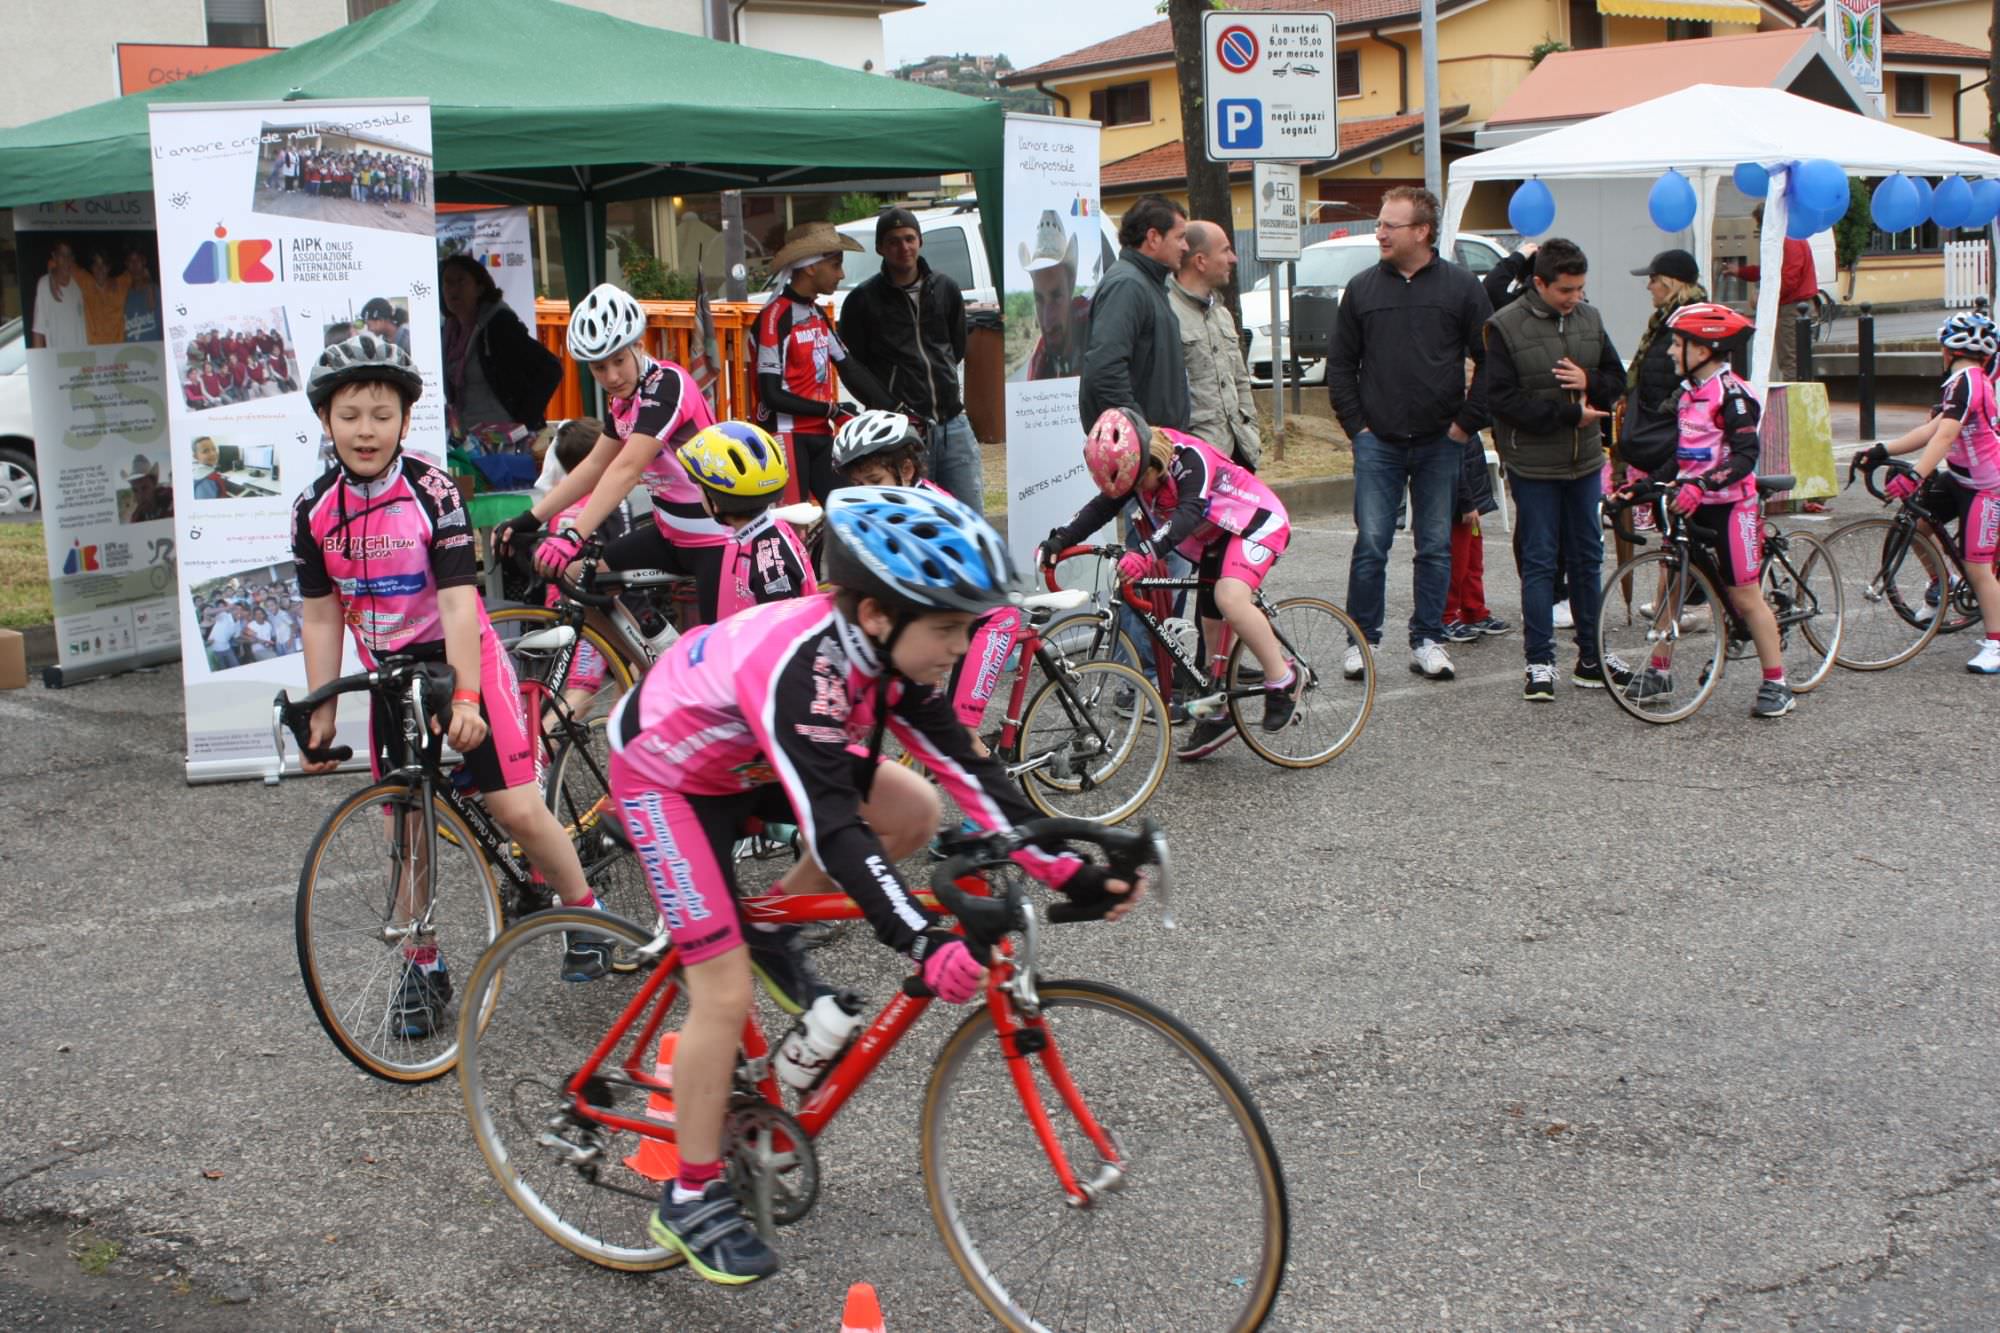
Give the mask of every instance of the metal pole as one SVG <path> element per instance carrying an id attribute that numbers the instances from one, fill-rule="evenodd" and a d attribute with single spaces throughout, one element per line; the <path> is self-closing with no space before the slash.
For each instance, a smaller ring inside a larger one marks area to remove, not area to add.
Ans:
<path id="1" fill-rule="evenodd" d="M 1274 270 L 1270 289 L 1273 383 L 1272 401 L 1276 456 L 1282 458 L 1284 424 L 1285 358 L 1286 327 L 1279 319 L 1280 303 L 1279 285 Z"/>
<path id="2" fill-rule="evenodd" d="M 742 192 L 734 190 L 721 192 L 720 199 L 725 266 L 724 283 L 724 299 L 738 302 L 745 301 L 747 294 L 747 280 L 745 233 L 742 214 Z"/>
<path id="3" fill-rule="evenodd" d="M 1809 382 L 1813 380 L 1812 329 L 1809 304 L 1801 302 L 1796 305 L 1794 331 L 1796 351 L 1796 378 L 1799 383 Z"/>
<path id="4" fill-rule="evenodd" d="M 1294 284 L 1296 273 L 1296 262 L 1288 261 L 1283 266 L 1288 310 L 1295 310 L 1295 297 Z M 1288 367 L 1287 379 L 1292 409 L 1295 415 L 1301 411 L 1301 386 L 1298 380 L 1290 376 Z"/>
<path id="5" fill-rule="evenodd" d="M 1421 34 L 1423 61 L 1424 99 L 1423 141 L 1425 186 L 1432 194 L 1441 196 L 1443 188 L 1440 139 L 1437 10 L 1436 0 L 1421 0 Z"/>
<path id="6" fill-rule="evenodd" d="M 1858 436 L 1864 440 L 1872 438 L 1876 432 L 1876 398 L 1874 320 L 1871 303 L 1862 303 L 1857 323 L 1858 359 Z"/>

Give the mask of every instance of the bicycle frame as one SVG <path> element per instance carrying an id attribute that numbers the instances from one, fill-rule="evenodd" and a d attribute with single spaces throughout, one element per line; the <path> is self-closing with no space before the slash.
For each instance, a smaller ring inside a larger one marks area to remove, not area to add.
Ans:
<path id="1" fill-rule="evenodd" d="M 985 1000 L 1024 1109 L 1071 1205 L 1083 1207 L 1118 1178 L 1123 1158 L 1114 1139 L 1090 1114 L 1040 1016 L 1032 976 L 1014 968 L 1011 940 L 995 949 Z M 671 1097 L 672 1088 L 639 1067 L 653 1049 L 680 985 L 673 979 L 679 960 L 678 949 L 670 947 L 582 1066 L 571 1075 L 562 1091 L 573 1113 L 583 1121 L 671 1143 L 675 1130 L 657 1121 L 593 1106 L 587 1097 L 592 1085 L 607 1082 Z M 801 1105 L 795 1119 L 809 1137 L 816 1139 L 929 1007 L 936 997 L 898 990 Z M 742 909 L 755 921 L 788 924 L 861 919 L 861 907 L 842 893 L 772 894 L 741 900 Z M 1060 1141 L 1025 1057 L 1036 1055 L 1060 1100 L 1102 1158 L 1102 1170 L 1088 1183 L 1079 1179 Z M 780 1087 L 770 1066 L 770 1045 L 753 1014 L 745 1018 L 739 1076 L 748 1075 L 750 1091 L 775 1106 L 782 1106 Z M 601 1067 L 637 1024 L 639 1031 L 615 1078 L 607 1078 Z M 958 879 L 960 889 L 984 896 L 988 890 L 983 878 Z M 944 911 L 933 894 L 919 890 L 917 899 L 928 911 Z"/>
<path id="2" fill-rule="evenodd" d="M 1040 665 L 1047 679 L 1065 683 L 1059 697 L 1071 724 L 1086 726 L 1099 745 L 1108 748 L 1108 742 L 1094 717 L 1078 709 L 1070 684 L 1071 674 L 1065 659 L 1049 650 L 1042 632 L 1048 624 L 1031 616 L 1024 620 L 1017 642 L 1020 658 L 1009 693 L 999 738 L 999 751 L 1018 756 L 1031 660 Z M 1055 759 L 1051 754 L 1029 761 L 1006 763 L 1006 772 L 1013 780 L 1047 765 Z"/>

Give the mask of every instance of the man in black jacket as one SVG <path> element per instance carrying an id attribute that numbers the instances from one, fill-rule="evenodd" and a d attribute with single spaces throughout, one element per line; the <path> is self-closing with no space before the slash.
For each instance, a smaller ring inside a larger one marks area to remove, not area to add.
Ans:
<path id="1" fill-rule="evenodd" d="M 1150 425 L 1185 430 L 1190 423 L 1191 405 L 1177 319 L 1167 298 L 1166 279 L 1178 270 L 1186 255 L 1186 211 L 1162 196 L 1150 193 L 1137 200 L 1122 219 L 1119 234 L 1122 253 L 1092 294 L 1089 334 L 1079 388 L 1080 415 L 1086 432 L 1104 411 L 1115 408 L 1135 409 Z"/>
<path id="2" fill-rule="evenodd" d="M 1341 295 L 1328 358 L 1327 380 L 1334 410 L 1354 447 L 1356 537 L 1350 569 L 1346 607 L 1373 645 L 1379 643 L 1385 612 L 1386 565 L 1398 502 L 1408 486 L 1415 555 L 1413 578 L 1414 609 L 1409 624 L 1411 670 L 1433 680 L 1452 680 L 1455 671 L 1442 645 L 1442 621 L 1450 574 L 1450 534 L 1463 445 L 1484 423 L 1483 409 L 1467 387 L 1465 358 L 1483 359 L 1480 331 L 1492 309 L 1477 277 L 1436 253 L 1438 201 L 1429 190 L 1397 186 L 1385 194 L 1375 229 L 1382 262 L 1356 276 Z M 1343 670 L 1353 679 L 1364 672 L 1359 645 L 1349 648 Z"/>
<path id="3" fill-rule="evenodd" d="M 900 206 L 879 215 L 875 249 L 882 259 L 881 270 L 850 293 L 842 309 L 840 331 L 852 356 L 872 372 L 899 410 L 922 422 L 927 435 L 928 472 L 933 481 L 976 510 L 983 510 L 983 484 L 978 442 L 966 417 L 957 369 L 966 352 L 966 321 L 961 287 L 948 275 L 937 272 L 921 257 L 922 231 L 916 216 Z"/>

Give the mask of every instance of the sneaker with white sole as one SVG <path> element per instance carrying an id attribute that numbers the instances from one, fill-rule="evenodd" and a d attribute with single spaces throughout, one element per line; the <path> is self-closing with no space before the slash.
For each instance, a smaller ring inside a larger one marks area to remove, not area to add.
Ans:
<path id="1" fill-rule="evenodd" d="M 1552 608 L 1553 628 L 1560 630 L 1574 627 L 1574 620 L 1569 600 L 1564 599 L 1554 603 Z"/>
<path id="2" fill-rule="evenodd" d="M 1571 673 L 1572 684 L 1579 688 L 1592 689 L 1603 689 L 1608 685 L 1623 689 L 1632 679 L 1634 673 L 1626 663 L 1615 655 L 1607 654 L 1602 663 L 1579 660 Z"/>
<path id="3" fill-rule="evenodd" d="M 2000 674 L 2000 639 L 1988 638 L 1982 640 L 1977 653 L 1967 662 L 1967 671 L 1979 674 L 1992 675 Z"/>
<path id="4" fill-rule="evenodd" d="M 1552 702 L 1555 696 L 1554 688 L 1558 672 L 1552 663 L 1529 663 L 1526 668 L 1523 698 L 1531 702 Z"/>
<path id="5" fill-rule="evenodd" d="M 1357 680 L 1362 679 L 1366 671 L 1363 646 L 1351 643 L 1346 649 L 1342 661 L 1343 677 L 1348 680 Z"/>
<path id="6" fill-rule="evenodd" d="M 1673 692 L 1672 673 L 1649 664 L 1631 678 L 1621 691 L 1626 699 L 1641 703 L 1662 699 Z"/>
<path id="7" fill-rule="evenodd" d="M 1760 684 L 1757 695 L 1751 710 L 1751 716 L 1761 718 L 1776 718 L 1791 712 L 1795 706 L 1794 692 L 1785 681 L 1764 680 Z"/>
<path id="8" fill-rule="evenodd" d="M 1455 678 L 1455 670 L 1444 648 L 1434 640 L 1426 639 L 1412 647 L 1410 670 L 1431 680 L 1448 681 Z"/>
<path id="9" fill-rule="evenodd" d="M 1194 761 L 1213 753 L 1237 735 L 1237 728 L 1229 715 L 1224 712 L 1197 721 L 1186 739 L 1176 750 L 1176 757 L 1183 761 Z"/>

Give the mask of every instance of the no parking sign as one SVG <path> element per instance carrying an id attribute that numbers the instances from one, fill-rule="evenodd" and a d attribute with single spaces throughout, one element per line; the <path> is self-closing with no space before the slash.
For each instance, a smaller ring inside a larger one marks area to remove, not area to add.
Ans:
<path id="1" fill-rule="evenodd" d="M 1212 10 L 1204 15 L 1204 74 L 1205 144 L 1210 160 L 1314 160 L 1335 158 L 1339 151 L 1336 105 L 1336 37 L 1334 17 L 1326 12 L 1246 12 Z"/>

